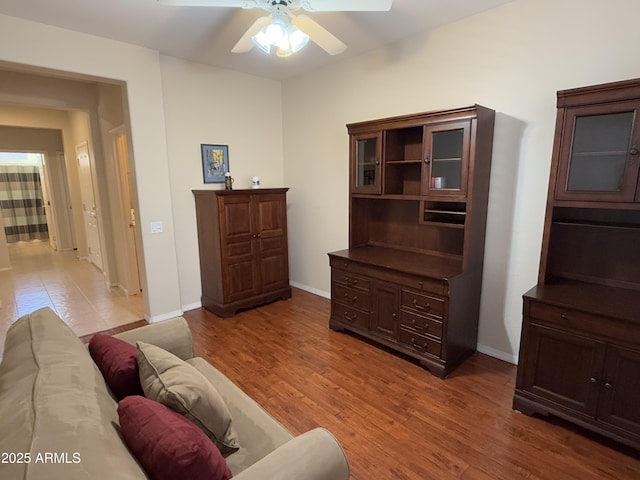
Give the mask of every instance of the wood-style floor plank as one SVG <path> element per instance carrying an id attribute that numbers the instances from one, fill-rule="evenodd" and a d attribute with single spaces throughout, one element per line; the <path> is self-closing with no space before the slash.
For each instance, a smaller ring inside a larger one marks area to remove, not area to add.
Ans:
<path id="1" fill-rule="evenodd" d="M 414 362 L 347 334 L 330 331 L 328 325 L 330 301 L 295 288 L 291 300 L 277 302 L 224 319 L 202 309 L 184 313 L 193 333 L 196 354 L 204 357 L 253 398 L 295 435 L 320 425 L 329 429 L 341 442 L 349 459 L 353 480 L 426 480 L 430 479 L 497 480 L 529 479 L 636 480 L 640 479 L 640 453 L 558 420 L 527 417 L 511 409 L 515 380 L 516 366 L 476 353 L 446 380 L 436 378 Z"/>

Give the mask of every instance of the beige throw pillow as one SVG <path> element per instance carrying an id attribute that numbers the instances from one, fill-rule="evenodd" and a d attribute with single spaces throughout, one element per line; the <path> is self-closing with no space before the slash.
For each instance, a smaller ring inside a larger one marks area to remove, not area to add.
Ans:
<path id="1" fill-rule="evenodd" d="M 232 418 L 225 403 L 213 386 L 204 376 L 193 367 L 169 352 L 159 347 L 142 342 L 137 342 L 138 353 L 137 358 L 140 380 L 145 396 L 162 404 L 183 415 L 195 424 L 209 436 L 224 455 L 238 450 L 239 446 L 236 433 L 232 425 Z"/>

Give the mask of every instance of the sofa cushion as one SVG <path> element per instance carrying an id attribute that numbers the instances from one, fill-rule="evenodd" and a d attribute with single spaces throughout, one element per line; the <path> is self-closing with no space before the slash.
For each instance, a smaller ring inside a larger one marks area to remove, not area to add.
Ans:
<path id="1" fill-rule="evenodd" d="M 0 452 L 29 452 L 31 459 L 30 463 L 0 463 L 0 479 L 43 479 L 59 478 L 78 480 L 109 478 L 115 464 L 118 469 L 118 479 L 146 479 L 145 473 L 129 452 L 119 433 L 117 406 L 100 372 L 93 362 L 85 346 L 68 326 L 48 307 L 22 317 L 13 324 L 7 332 L 0 374 Z"/>
<path id="2" fill-rule="evenodd" d="M 227 456 L 226 461 L 231 471 L 236 475 L 260 460 L 274 450 L 291 440 L 294 436 L 289 432 L 254 400 L 250 397 L 222 373 L 201 357 L 195 357 L 187 362 L 205 376 L 224 400 L 233 419 L 233 423 L 240 446 L 239 450 Z"/>
<path id="3" fill-rule="evenodd" d="M 124 341 L 105 334 L 95 334 L 89 342 L 89 351 L 91 356 L 101 372 L 107 384 L 116 397 L 120 399 L 130 395 L 143 395 L 143 391 L 140 384 L 137 360 L 137 350 L 135 346 Z"/>
<path id="4" fill-rule="evenodd" d="M 232 476 L 221 453 L 211 441 L 198 427 L 181 415 L 159 403 L 140 396 L 130 396 L 119 402 L 118 411 L 122 434 L 129 448 L 153 480 L 171 480 L 178 479 L 201 480 L 229 480 Z"/>
<path id="5" fill-rule="evenodd" d="M 174 355 L 156 346 L 142 342 L 137 342 L 138 352 L 138 361 L 141 384 L 146 397 L 161 403 L 181 414 L 198 426 L 212 439 L 223 454 L 236 451 L 239 447 L 236 433 L 232 425 L 232 418 L 225 403 L 216 390 L 206 378 L 193 367 Z"/>

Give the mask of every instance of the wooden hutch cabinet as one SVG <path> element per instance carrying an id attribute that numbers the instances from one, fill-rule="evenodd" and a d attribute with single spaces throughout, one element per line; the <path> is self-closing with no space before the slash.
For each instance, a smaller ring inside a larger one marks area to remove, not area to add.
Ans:
<path id="1" fill-rule="evenodd" d="M 527 414 L 552 414 L 636 448 L 640 448 L 640 200 L 639 171 L 640 125 L 638 118 L 640 103 L 640 79 L 558 92 L 557 119 L 538 284 L 524 295 L 523 322 L 516 387 L 513 407 Z"/>
<path id="2" fill-rule="evenodd" d="M 350 331 L 414 358 L 436 375 L 445 377 L 476 349 L 494 121 L 494 111 L 478 105 L 468 107 L 389 118 L 347 125 L 350 138 L 350 190 L 349 249 L 329 253 L 331 269 L 331 308 L 330 329 Z"/>
<path id="3" fill-rule="evenodd" d="M 221 317 L 233 316 L 239 309 L 251 307 L 281 298 L 286 299 L 291 297 L 288 272 L 287 222 L 286 211 L 286 194 L 288 187 L 267 189 L 233 190 L 194 190 L 197 220 L 203 307 Z"/>

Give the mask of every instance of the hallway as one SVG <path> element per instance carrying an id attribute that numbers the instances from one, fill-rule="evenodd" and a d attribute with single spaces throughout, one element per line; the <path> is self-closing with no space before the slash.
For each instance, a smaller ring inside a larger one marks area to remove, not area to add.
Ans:
<path id="1" fill-rule="evenodd" d="M 140 320 L 144 318 L 144 308 L 142 295 L 127 296 L 117 288 L 108 288 L 101 272 L 89 262 L 77 260 L 75 251 L 63 252 L 54 252 L 46 241 L 20 242 L 8 245 L 12 269 L 0 272 L 0 358 L 3 348 L 6 331 L 13 322 L 23 315 L 45 306 L 52 308 L 72 329 L 79 336 L 109 329 Z"/>

